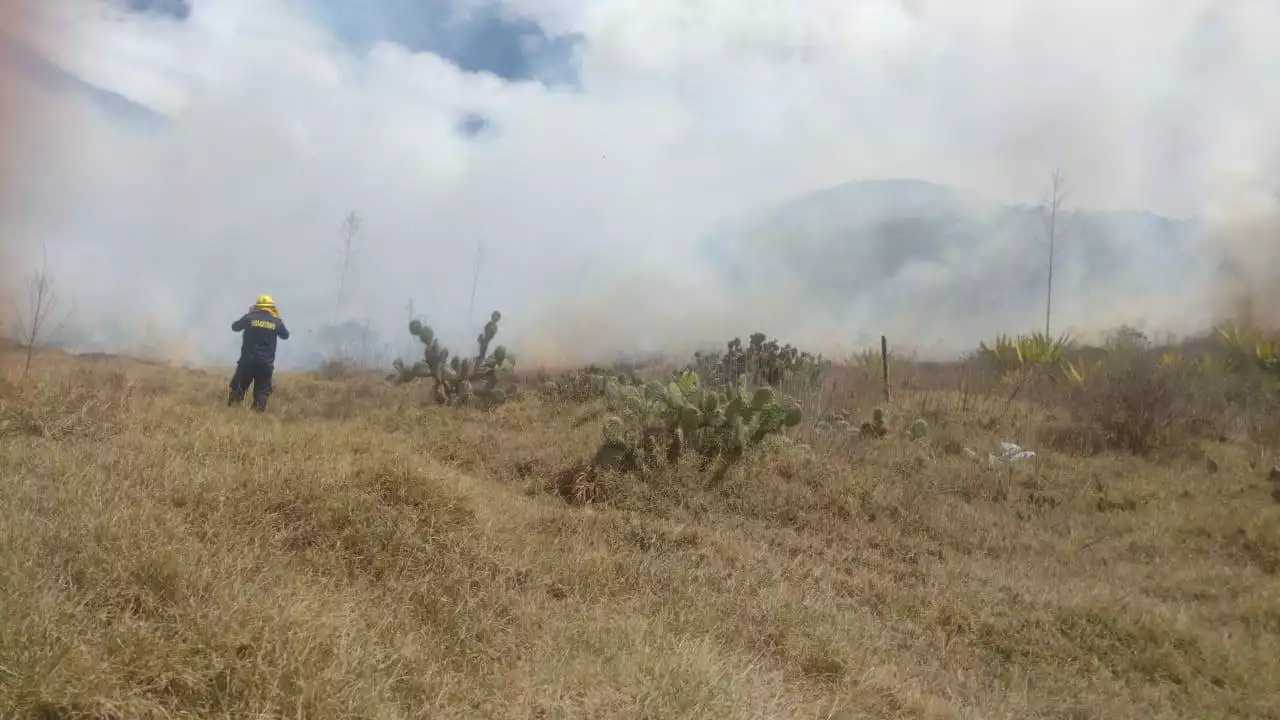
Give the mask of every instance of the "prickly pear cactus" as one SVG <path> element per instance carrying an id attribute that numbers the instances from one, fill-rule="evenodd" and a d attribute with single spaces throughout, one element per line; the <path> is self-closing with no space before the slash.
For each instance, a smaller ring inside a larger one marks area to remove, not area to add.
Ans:
<path id="1" fill-rule="evenodd" d="M 881 408 L 876 407 L 873 412 L 873 416 L 871 422 L 864 422 L 860 429 L 860 433 L 865 437 L 885 437 L 888 433 L 888 421 L 886 412 Z"/>
<path id="2" fill-rule="evenodd" d="M 926 438 L 929 432 L 929 424 L 922 418 L 916 418 L 909 428 L 908 433 L 912 440 L 920 440 Z"/>
<path id="3" fill-rule="evenodd" d="M 431 378 L 434 383 L 433 397 L 437 403 L 445 405 L 461 405 L 478 404 L 482 406 L 500 405 L 517 396 L 519 388 L 513 382 L 500 390 L 499 385 L 503 374 L 514 368 L 515 359 L 501 344 L 489 352 L 490 345 L 496 336 L 501 313 L 494 311 L 478 337 L 479 353 L 473 358 L 451 357 L 449 351 L 441 345 L 433 330 L 416 320 L 410 322 L 408 331 L 424 345 L 423 360 L 409 367 L 399 358 L 393 364 L 394 372 L 386 378 L 392 384 L 402 384 L 422 378 Z"/>
<path id="4" fill-rule="evenodd" d="M 607 396 L 609 387 L 613 385 L 643 387 L 645 383 L 636 371 L 618 372 L 612 369 L 600 367 L 593 364 L 561 375 L 557 379 L 543 378 L 539 386 L 539 393 L 544 399 L 569 404 L 577 404 L 591 402 Z"/>
<path id="5" fill-rule="evenodd" d="M 789 344 L 782 345 L 776 340 L 769 340 L 765 334 L 756 332 L 751 335 L 745 346 L 739 337 L 729 341 L 723 353 L 696 353 L 690 367 L 716 383 L 734 384 L 744 379 L 753 385 L 790 386 L 797 381 L 810 384 L 819 384 L 823 374 L 831 367 L 831 362 L 823 357 L 799 349 Z"/>
<path id="6" fill-rule="evenodd" d="M 804 415 L 799 403 L 765 386 L 749 393 L 745 382 L 726 388 L 725 394 L 704 385 L 696 373 L 686 370 L 675 374 L 665 388 L 661 383 L 651 382 L 640 388 L 613 383 L 606 388 L 606 403 L 613 415 L 605 420 L 605 440 L 597 456 L 597 462 L 625 471 L 649 472 L 664 459 L 669 464 L 674 464 L 687 454 L 697 458 L 701 469 L 705 471 L 715 466 L 715 478 L 720 478 L 745 455 L 748 450 L 800 423 Z"/>

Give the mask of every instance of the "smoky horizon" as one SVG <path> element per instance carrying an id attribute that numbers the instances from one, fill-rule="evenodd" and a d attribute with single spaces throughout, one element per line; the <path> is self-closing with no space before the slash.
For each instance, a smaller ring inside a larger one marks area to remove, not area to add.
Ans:
<path id="1" fill-rule="evenodd" d="M 999 334 L 1044 330 L 1051 173 L 1062 173 L 1061 214 L 1055 228 L 1052 330 L 1089 338 L 1124 323 L 1158 335 L 1195 333 L 1227 317 L 1274 327 L 1280 310 L 1265 300 L 1280 279 L 1280 87 L 1269 80 L 1280 74 L 1280 6 L 1259 2 L 1050 3 L 989 0 L 961 7 L 939 0 L 826 0 L 789 6 L 678 0 L 514 0 L 417 4 L 378 0 L 356 5 L 329 0 L 8 0 L 0 5 L 0 334 L 12 335 L 40 263 L 58 280 L 58 335 L 44 340 L 76 350 L 142 355 L 203 366 L 233 363 L 239 340 L 229 327 L 262 292 L 273 295 L 294 335 L 279 348 L 282 368 L 312 367 L 338 344 L 364 343 L 375 365 L 417 351 L 406 327 L 411 317 L 431 325 L 449 347 L 468 348 L 491 310 L 503 312 L 499 341 L 527 366 L 576 364 L 644 354 L 684 354 L 758 332 L 835 357 L 869 347 L 888 334 L 895 346 L 946 356 Z"/>

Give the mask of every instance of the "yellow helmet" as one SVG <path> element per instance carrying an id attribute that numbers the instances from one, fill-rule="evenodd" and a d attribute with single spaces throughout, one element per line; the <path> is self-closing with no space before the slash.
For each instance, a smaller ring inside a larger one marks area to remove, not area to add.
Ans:
<path id="1" fill-rule="evenodd" d="M 274 306 L 275 304 L 273 298 L 267 294 L 263 294 L 258 296 L 254 306 Z"/>

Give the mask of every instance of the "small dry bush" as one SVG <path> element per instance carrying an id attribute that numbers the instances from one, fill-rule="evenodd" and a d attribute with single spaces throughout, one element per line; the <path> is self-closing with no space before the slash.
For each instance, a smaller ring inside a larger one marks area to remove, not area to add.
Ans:
<path id="1" fill-rule="evenodd" d="M 1268 444 L 1276 435 L 1275 409 L 1280 408 L 1272 381 L 1258 373 L 1228 374 L 1205 369 L 1190 363 L 1162 363 L 1160 355 L 1152 351 L 1132 350 L 1110 353 L 1096 362 L 1082 383 L 1057 383 L 1037 397 L 1053 411 L 1060 409 L 1066 417 L 1043 427 L 1040 436 L 1045 443 L 1059 450 L 1089 455 L 1117 451 L 1144 456 L 1158 451 L 1194 451 L 1203 441 L 1222 441 L 1233 435 Z"/>
<path id="2" fill-rule="evenodd" d="M 1098 364 L 1083 383 L 1065 385 L 1061 390 L 1063 405 L 1071 417 L 1064 424 L 1048 426 L 1042 434 L 1043 441 L 1058 449 L 1089 454 L 1112 451 L 1146 454 L 1157 448 L 1185 440 L 1195 428 L 1196 406 L 1189 378 L 1185 372 L 1159 366 L 1157 358 L 1145 353 L 1133 352 L 1116 355 Z"/>
<path id="3" fill-rule="evenodd" d="M 1280 383 L 1273 377 L 1260 372 L 1247 372 L 1232 376 L 1216 378 L 1216 382 L 1222 393 L 1221 399 L 1223 434 L 1235 438 L 1243 438 L 1275 450 L 1280 450 Z"/>
<path id="4" fill-rule="evenodd" d="M 359 369 L 353 364 L 344 359 L 329 359 L 322 362 L 317 371 L 317 375 L 323 379 L 336 381 L 349 379 L 358 373 Z"/>

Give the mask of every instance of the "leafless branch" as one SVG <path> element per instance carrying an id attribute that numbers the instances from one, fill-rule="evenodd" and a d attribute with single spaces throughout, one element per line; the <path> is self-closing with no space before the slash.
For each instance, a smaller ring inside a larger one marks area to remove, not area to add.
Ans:
<path id="1" fill-rule="evenodd" d="M 353 210 L 344 219 L 342 227 L 343 243 L 342 254 L 343 260 L 333 322 L 336 326 L 340 315 L 350 263 L 353 253 L 355 239 L 361 224 L 361 219 Z"/>
<path id="2" fill-rule="evenodd" d="M 59 332 L 66 321 L 66 316 L 50 330 L 48 325 L 59 304 L 59 299 L 56 278 L 48 268 L 47 248 L 42 245 L 42 256 L 40 268 L 28 278 L 26 307 L 16 309 L 15 313 L 20 342 L 26 351 L 22 375 L 24 379 L 29 373 L 35 347 L 51 335 Z"/>

